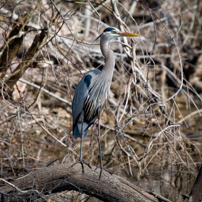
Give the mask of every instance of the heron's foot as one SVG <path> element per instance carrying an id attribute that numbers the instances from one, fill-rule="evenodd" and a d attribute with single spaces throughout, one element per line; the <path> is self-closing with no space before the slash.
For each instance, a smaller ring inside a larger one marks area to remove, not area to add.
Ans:
<path id="1" fill-rule="evenodd" d="M 99 179 L 100 181 L 102 174 L 103 169 L 104 170 L 110 174 L 112 175 L 114 173 L 110 171 L 102 166 L 100 166 L 100 172 Z M 95 171 L 96 171 L 98 167 L 96 167 Z"/>
<path id="2" fill-rule="evenodd" d="M 82 159 L 80 159 L 80 160 L 74 163 L 71 167 L 75 166 L 76 164 L 80 163 L 82 168 L 82 173 L 84 173 L 84 164 L 88 166 L 90 168 L 92 168 L 89 163 L 86 162 Z"/>

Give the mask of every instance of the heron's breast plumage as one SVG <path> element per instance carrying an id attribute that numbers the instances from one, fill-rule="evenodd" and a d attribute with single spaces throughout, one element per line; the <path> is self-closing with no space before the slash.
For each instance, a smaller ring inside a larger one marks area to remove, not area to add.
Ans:
<path id="1" fill-rule="evenodd" d="M 101 79 L 99 74 L 98 76 L 97 74 L 97 78 L 95 77 L 91 80 L 91 84 L 89 86 L 88 91 L 88 95 L 85 100 L 83 109 L 84 111 L 84 120 L 89 121 L 97 117 L 104 107 L 105 101 L 107 97 L 109 89 L 106 86 L 105 79 Z"/>

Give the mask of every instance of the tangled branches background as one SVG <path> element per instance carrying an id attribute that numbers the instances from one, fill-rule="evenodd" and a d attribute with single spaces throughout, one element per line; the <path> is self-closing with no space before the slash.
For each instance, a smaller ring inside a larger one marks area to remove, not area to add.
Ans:
<path id="1" fill-rule="evenodd" d="M 202 82 L 202 59 L 201 54 L 202 36 L 201 15 L 202 3 L 198 1 L 121 1 L 64 1 L 40 0 L 36 2 L 30 1 L 16 1 L 8 0 L 0 3 L 0 45 L 1 49 L 0 64 L 0 80 L 1 94 L 0 111 L 1 177 L 6 179 L 24 175 L 34 169 L 60 163 L 74 162 L 78 159 L 80 140 L 74 140 L 72 134 L 72 127 L 71 104 L 76 86 L 85 72 L 93 68 L 102 69 L 104 61 L 99 48 L 99 43 L 92 44 L 93 40 L 108 26 L 116 27 L 123 31 L 129 31 L 142 35 L 137 39 L 125 39 L 111 42 L 111 46 L 116 55 L 116 64 L 109 99 L 102 117 L 102 134 L 101 139 L 103 155 L 104 167 L 119 175 L 128 177 L 142 188 L 147 189 L 154 189 L 159 193 L 172 200 L 179 199 L 181 193 L 189 193 L 201 163 L 200 123 Z M 96 122 L 90 129 L 88 135 L 84 140 L 83 147 L 83 158 L 91 164 L 99 166 L 99 155 L 97 143 L 97 127 Z"/>

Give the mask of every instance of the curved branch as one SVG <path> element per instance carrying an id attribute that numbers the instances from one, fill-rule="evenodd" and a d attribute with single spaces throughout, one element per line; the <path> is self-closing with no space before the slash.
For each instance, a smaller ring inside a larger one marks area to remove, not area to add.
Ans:
<path id="1" fill-rule="evenodd" d="M 85 165 L 85 172 L 83 175 L 80 164 L 71 167 L 72 164 L 62 164 L 58 165 L 49 167 L 34 171 L 23 177 L 17 179 L 12 183 L 6 183 L 1 189 L 0 194 L 1 192 L 0 200 L 4 197 L 11 199 L 30 199 L 32 200 L 41 196 L 45 194 L 49 194 L 55 192 L 60 192 L 66 190 L 75 190 L 95 197 L 100 199 L 104 201 L 134 201 L 138 202 L 151 201 L 157 201 L 156 198 L 137 187 L 133 184 L 129 182 L 118 176 L 109 174 L 108 172 L 104 171 L 100 180 L 99 179 L 99 169 L 95 170 L 95 166 L 91 169 Z"/>

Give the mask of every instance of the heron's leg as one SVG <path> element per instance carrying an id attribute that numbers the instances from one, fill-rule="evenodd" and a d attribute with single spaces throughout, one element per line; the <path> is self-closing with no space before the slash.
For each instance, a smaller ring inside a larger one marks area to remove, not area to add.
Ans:
<path id="1" fill-rule="evenodd" d="M 83 129 L 83 121 L 82 119 L 82 124 L 81 133 L 81 137 L 80 150 L 80 161 L 82 168 L 82 173 L 84 173 L 84 168 L 82 156 L 82 144 L 84 132 Z"/>
<path id="2" fill-rule="evenodd" d="M 100 139 L 100 114 L 98 117 L 98 136 L 97 137 L 99 146 L 100 160 L 100 173 L 99 180 L 101 177 L 103 169 L 102 158 L 101 148 Z"/>
<path id="3" fill-rule="evenodd" d="M 101 177 L 103 169 L 109 173 L 110 174 L 114 174 L 112 172 L 108 170 L 103 167 L 102 158 L 101 146 L 100 141 L 100 114 L 98 117 L 98 136 L 97 137 L 99 146 L 100 160 L 100 174 L 99 179 L 101 179 Z M 95 171 L 97 169 L 96 167 Z"/>
<path id="4" fill-rule="evenodd" d="M 80 163 L 82 167 L 82 173 L 84 173 L 84 164 L 86 164 L 90 169 L 91 167 L 88 163 L 84 162 L 83 158 L 82 157 L 82 145 L 84 132 L 83 129 L 83 119 L 82 121 L 81 136 L 80 149 L 80 153 L 79 162 L 75 162 L 71 167 L 72 167 L 78 163 Z"/>

